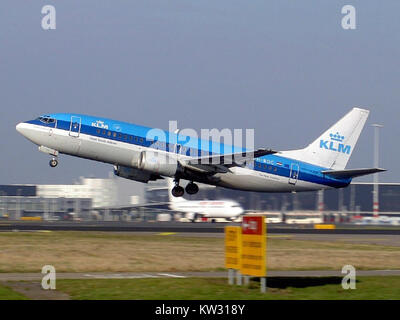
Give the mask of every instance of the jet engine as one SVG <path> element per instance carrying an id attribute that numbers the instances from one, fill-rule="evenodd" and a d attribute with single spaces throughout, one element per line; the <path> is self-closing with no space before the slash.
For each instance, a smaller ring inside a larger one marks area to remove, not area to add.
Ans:
<path id="1" fill-rule="evenodd" d="M 128 179 L 146 183 L 149 181 L 153 181 L 158 179 L 162 177 L 157 175 L 150 172 L 143 171 L 139 169 L 129 167 L 119 166 L 114 166 L 114 174 L 117 176 Z"/>
<path id="2" fill-rule="evenodd" d="M 138 161 L 138 169 L 153 173 L 159 175 L 172 177 L 176 174 L 180 166 L 177 160 L 165 154 L 154 151 L 149 152 L 143 151 L 140 155 Z"/>

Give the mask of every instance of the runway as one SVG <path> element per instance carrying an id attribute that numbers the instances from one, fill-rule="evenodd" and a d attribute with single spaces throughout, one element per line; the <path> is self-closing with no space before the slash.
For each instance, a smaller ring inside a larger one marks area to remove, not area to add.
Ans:
<path id="1" fill-rule="evenodd" d="M 56 221 L 52 222 L 44 221 L 0 221 L 0 231 L 92 231 L 115 232 L 170 232 L 203 233 L 223 233 L 225 225 L 240 225 L 236 223 L 210 223 L 206 222 L 194 223 L 170 222 L 123 222 L 75 221 Z M 336 229 L 331 230 L 323 229 L 314 229 L 312 225 L 296 225 L 274 224 L 267 224 L 267 233 L 272 234 L 365 234 L 400 235 L 400 227 L 382 226 L 337 225 Z"/>

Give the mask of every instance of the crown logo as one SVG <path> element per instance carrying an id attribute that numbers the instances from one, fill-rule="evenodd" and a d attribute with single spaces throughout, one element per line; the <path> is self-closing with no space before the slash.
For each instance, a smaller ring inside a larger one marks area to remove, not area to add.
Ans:
<path id="1" fill-rule="evenodd" d="M 340 135 L 338 131 L 336 134 L 332 134 L 331 132 L 330 136 L 331 140 L 332 140 L 336 141 L 341 142 L 343 141 L 345 137 Z"/>

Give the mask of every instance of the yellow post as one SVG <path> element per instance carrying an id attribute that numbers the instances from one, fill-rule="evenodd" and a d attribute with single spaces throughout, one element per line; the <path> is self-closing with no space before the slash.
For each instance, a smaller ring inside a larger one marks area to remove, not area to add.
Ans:
<path id="1" fill-rule="evenodd" d="M 241 227 L 237 226 L 226 226 L 225 229 L 225 267 L 229 269 L 240 269 L 241 249 Z"/>
<path id="2" fill-rule="evenodd" d="M 241 265 L 240 260 L 241 262 L 241 227 L 237 226 L 225 226 L 225 266 L 228 270 L 228 280 L 229 284 L 233 284 L 235 275 L 234 274 L 234 270 L 239 270 Z"/>

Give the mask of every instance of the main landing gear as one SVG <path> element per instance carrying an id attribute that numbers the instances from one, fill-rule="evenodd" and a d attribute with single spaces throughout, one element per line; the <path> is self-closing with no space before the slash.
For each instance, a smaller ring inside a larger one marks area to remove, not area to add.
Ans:
<path id="1" fill-rule="evenodd" d="M 199 187 L 195 183 L 191 182 L 187 185 L 185 189 L 183 187 L 179 186 L 179 179 L 175 179 L 174 182 L 175 182 L 175 186 L 172 189 L 172 195 L 175 197 L 183 197 L 185 190 L 187 194 L 191 195 L 195 194 L 199 191 Z"/>
<path id="2" fill-rule="evenodd" d="M 172 195 L 175 197 L 182 197 L 184 193 L 184 188 L 178 185 L 176 185 L 172 190 Z"/>
<path id="3" fill-rule="evenodd" d="M 192 182 L 191 182 L 186 186 L 185 190 L 187 194 L 188 193 L 190 195 L 196 194 L 199 190 L 199 189 L 198 185 Z"/>
<path id="4" fill-rule="evenodd" d="M 55 167 L 58 165 L 58 161 L 57 158 L 52 158 L 49 163 L 50 167 L 54 168 Z"/>

